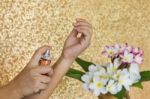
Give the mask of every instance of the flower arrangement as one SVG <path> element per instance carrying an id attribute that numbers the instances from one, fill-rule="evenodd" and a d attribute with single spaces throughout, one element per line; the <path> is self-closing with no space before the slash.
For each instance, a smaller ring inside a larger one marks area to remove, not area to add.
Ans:
<path id="1" fill-rule="evenodd" d="M 71 68 L 70 69 L 66 75 L 73 78 L 80 80 L 82 83 L 83 81 L 83 89 L 91 91 L 95 96 L 98 96 L 108 94 L 108 93 L 118 98 L 119 99 L 123 99 L 124 96 L 127 91 L 129 91 L 130 87 L 137 87 L 142 88 L 142 84 L 140 84 L 144 81 L 149 81 L 150 79 L 150 71 L 144 71 L 140 72 L 139 69 L 139 65 L 142 63 L 143 59 L 143 53 L 141 49 L 139 48 L 134 47 L 130 46 L 127 44 L 120 45 L 116 44 L 117 45 L 106 46 L 101 54 L 108 58 L 110 58 L 111 62 L 104 64 L 102 64 L 98 65 L 91 62 L 86 61 L 79 58 L 76 59 L 76 62 L 83 68 L 85 72 L 84 72 Z"/>

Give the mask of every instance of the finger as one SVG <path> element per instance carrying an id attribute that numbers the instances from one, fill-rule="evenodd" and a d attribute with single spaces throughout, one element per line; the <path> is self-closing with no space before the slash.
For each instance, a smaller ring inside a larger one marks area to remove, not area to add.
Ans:
<path id="1" fill-rule="evenodd" d="M 78 23 L 73 23 L 74 27 L 82 26 L 86 26 L 90 28 L 92 28 L 92 25 L 88 23 L 82 22 L 76 22 Z"/>
<path id="2" fill-rule="evenodd" d="M 84 19 L 80 18 L 76 18 L 76 21 L 79 22 L 79 21 L 88 22 Z"/>
<path id="3" fill-rule="evenodd" d="M 51 80 L 52 79 L 48 76 L 42 75 L 38 75 L 40 76 L 36 76 L 35 79 L 37 82 L 48 84 Z"/>
<path id="4" fill-rule="evenodd" d="M 85 22 L 83 23 L 91 24 L 89 22 L 84 19 L 76 19 L 76 23 L 81 22 Z"/>
<path id="5" fill-rule="evenodd" d="M 81 28 L 77 28 L 77 30 L 79 33 L 83 33 L 82 34 L 80 38 L 80 43 L 85 46 L 87 46 L 89 43 L 91 39 L 92 35 L 92 30 L 86 27 L 79 27 Z"/>
<path id="6" fill-rule="evenodd" d="M 45 90 L 47 88 L 47 84 L 41 83 L 39 83 L 37 92 L 41 90 Z"/>
<path id="7" fill-rule="evenodd" d="M 92 29 L 88 27 L 84 26 L 78 26 L 80 27 L 75 27 L 76 30 L 80 33 L 81 33 L 86 36 L 91 36 L 92 32 Z"/>
<path id="8" fill-rule="evenodd" d="M 81 18 L 77 18 L 76 20 L 77 24 L 79 22 L 83 22 L 89 24 L 91 24 L 86 20 Z"/>
<path id="9" fill-rule="evenodd" d="M 77 30 L 73 28 L 69 36 L 67 37 L 73 36 L 71 37 L 76 37 L 78 34 Z"/>
<path id="10" fill-rule="evenodd" d="M 51 68 L 48 66 L 39 66 L 34 68 L 30 71 L 31 73 L 31 75 L 35 76 L 43 74 L 47 74 L 47 73 L 51 72 L 52 68 Z"/>
<path id="11" fill-rule="evenodd" d="M 47 45 L 43 46 L 37 49 L 31 59 L 29 63 L 30 65 L 28 66 L 38 66 L 39 62 L 39 61 L 41 58 L 43 54 L 46 50 L 50 50 L 51 48 L 51 46 L 45 46 Z"/>
<path id="12" fill-rule="evenodd" d="M 39 86 L 40 90 L 43 90 L 47 88 L 47 84 L 41 83 Z"/>
<path id="13" fill-rule="evenodd" d="M 85 35 L 82 35 L 80 39 L 80 44 L 84 46 L 82 47 L 86 47 L 85 48 L 89 46 L 90 44 L 91 36 L 86 36 L 85 38 Z"/>

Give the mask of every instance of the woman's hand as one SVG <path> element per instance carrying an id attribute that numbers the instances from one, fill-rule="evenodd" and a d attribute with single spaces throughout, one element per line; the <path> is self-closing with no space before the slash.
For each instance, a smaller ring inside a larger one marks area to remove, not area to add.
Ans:
<path id="1" fill-rule="evenodd" d="M 53 65 L 54 71 L 53 75 L 52 76 L 51 81 L 46 89 L 44 90 L 39 94 L 34 94 L 28 97 L 24 98 L 25 99 L 48 99 L 49 97 L 53 92 L 57 86 L 68 70 L 71 65 L 74 61 L 75 58 L 89 46 L 91 40 L 92 32 L 92 27 L 86 20 L 82 19 L 76 19 L 77 22 L 73 24 L 74 27 L 72 31 L 66 40 L 64 46 L 62 53 L 62 54 L 55 64 Z M 81 36 L 79 38 L 78 35 L 80 35 L 81 32 Z"/>
<path id="2" fill-rule="evenodd" d="M 47 88 L 48 84 L 48 82 L 49 84 L 51 80 L 51 76 L 53 72 L 53 71 L 50 66 L 39 66 L 39 61 L 43 54 L 46 50 L 52 48 L 48 46 L 44 46 L 44 47 L 39 48 L 35 53 L 33 56 L 30 61 L 22 72 L 9 84 L 8 85 L 10 89 L 10 90 L 14 91 L 13 90 L 17 91 L 15 92 L 20 94 L 19 95 L 21 98 L 25 96 L 32 95 L 30 94 L 36 93 Z M 48 74 L 49 75 L 44 75 L 44 74 Z M 12 87 L 13 86 L 15 87 Z M 11 89 L 12 88 L 14 89 Z"/>
<path id="3" fill-rule="evenodd" d="M 89 23 L 84 19 L 76 19 L 76 23 L 73 23 L 73 27 L 74 25 L 73 29 L 68 37 L 65 42 L 63 50 L 62 55 L 64 58 L 73 59 L 74 59 L 90 45 L 90 43 L 92 35 L 92 25 Z"/>

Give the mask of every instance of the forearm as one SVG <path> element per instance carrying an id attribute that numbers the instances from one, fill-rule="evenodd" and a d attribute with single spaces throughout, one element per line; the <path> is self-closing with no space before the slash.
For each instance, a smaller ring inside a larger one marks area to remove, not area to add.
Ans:
<path id="1" fill-rule="evenodd" d="M 62 57 L 61 56 L 54 66 L 54 73 L 51 79 L 51 81 L 47 89 L 43 91 L 39 94 L 35 94 L 26 98 L 27 99 L 48 99 L 54 90 L 57 86 L 58 84 L 61 80 L 68 70 L 71 64 L 73 63 L 74 59 L 66 59 Z"/>
<path id="2" fill-rule="evenodd" d="M 17 89 L 17 86 L 11 82 L 11 83 L 7 85 L 0 88 L 0 99 L 21 99 L 22 97 L 20 94 Z"/>
<path id="3" fill-rule="evenodd" d="M 70 34 L 67 38 L 64 45 L 62 54 L 66 57 L 68 57 L 68 59 L 66 58 L 60 57 L 60 58 L 56 63 L 54 66 L 54 72 L 49 85 L 46 90 L 42 91 L 42 92 L 31 96 L 26 98 L 27 99 L 48 99 L 49 97 L 52 93 L 62 78 L 66 73 L 68 70 L 70 65 L 73 63 L 74 59 L 70 59 L 76 57 L 86 49 L 89 45 L 91 40 L 92 32 L 92 28 L 91 24 L 90 24 L 84 19 L 76 19 L 76 23 L 73 24 L 73 28 Z M 80 32 L 81 34 L 81 36 L 79 37 L 77 37 Z"/>

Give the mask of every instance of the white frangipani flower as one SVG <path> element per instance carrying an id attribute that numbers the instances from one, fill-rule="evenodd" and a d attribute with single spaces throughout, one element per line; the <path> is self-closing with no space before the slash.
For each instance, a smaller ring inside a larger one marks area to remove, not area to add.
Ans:
<path id="1" fill-rule="evenodd" d="M 100 80 L 103 80 L 106 84 L 109 79 L 109 76 L 104 68 L 101 67 L 101 71 L 100 69 L 99 71 L 94 73 L 94 77 Z"/>
<path id="2" fill-rule="evenodd" d="M 118 49 L 113 46 L 107 46 L 103 49 L 105 50 L 101 53 L 105 56 L 108 57 L 111 57 L 109 58 L 116 56 L 118 53 L 119 49 Z"/>
<path id="3" fill-rule="evenodd" d="M 127 90 L 129 90 L 129 88 L 132 84 L 132 81 L 130 80 L 129 71 L 128 73 L 127 69 L 122 69 L 124 70 L 118 70 L 117 72 L 113 77 L 116 81 L 117 79 L 117 87 L 118 91 L 122 91 L 121 90 L 123 87 Z"/>
<path id="4" fill-rule="evenodd" d="M 109 64 L 107 68 L 107 72 L 110 74 L 112 74 L 117 71 L 117 70 L 121 64 L 121 63 L 120 59 L 116 58 L 115 60 L 114 58 L 114 62 Z"/>
<path id="5" fill-rule="evenodd" d="M 93 73 L 97 71 L 97 69 L 98 71 L 97 66 L 93 65 L 90 65 L 88 68 L 89 72 L 93 72 Z"/>
<path id="6" fill-rule="evenodd" d="M 89 72 L 87 73 L 81 77 L 81 80 L 84 81 L 83 88 L 84 90 L 88 90 L 89 89 L 89 85 L 93 82 L 93 74 Z"/>
<path id="7" fill-rule="evenodd" d="M 112 94 L 116 94 L 118 91 L 117 86 L 117 82 L 116 84 L 114 80 L 110 80 L 108 83 L 107 87 L 106 85 L 106 90 Z"/>
<path id="8" fill-rule="evenodd" d="M 135 74 L 139 73 L 139 68 L 138 64 L 134 63 L 133 63 L 131 64 L 130 64 L 129 68 L 129 72 L 132 73 L 137 73 Z"/>
<path id="9" fill-rule="evenodd" d="M 135 83 L 139 81 L 141 77 L 139 71 L 139 69 L 138 64 L 134 63 L 132 63 L 129 68 L 130 78 L 132 81 L 132 83 Z"/>
<path id="10" fill-rule="evenodd" d="M 123 55 L 120 57 L 122 57 L 122 61 L 125 63 L 132 63 L 133 61 L 134 55 L 127 50 L 125 50 Z"/>
<path id="11" fill-rule="evenodd" d="M 102 94 L 106 94 L 107 93 L 106 86 L 105 88 L 106 81 L 105 80 L 101 80 L 97 77 L 94 77 L 93 81 L 94 82 L 90 84 L 90 88 L 95 96 L 99 96 L 102 92 Z"/>
<path id="12" fill-rule="evenodd" d="M 92 74 L 97 76 L 98 75 L 105 75 L 106 73 L 106 72 L 105 68 L 101 65 L 95 65 L 97 66 L 93 65 L 90 65 L 88 69 L 90 73 L 94 73 Z"/>
<path id="13" fill-rule="evenodd" d="M 95 66 L 97 67 L 97 71 L 102 73 L 105 74 L 106 72 L 105 68 L 103 66 L 99 65 Z"/>

